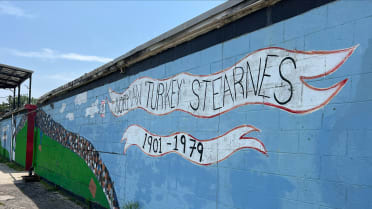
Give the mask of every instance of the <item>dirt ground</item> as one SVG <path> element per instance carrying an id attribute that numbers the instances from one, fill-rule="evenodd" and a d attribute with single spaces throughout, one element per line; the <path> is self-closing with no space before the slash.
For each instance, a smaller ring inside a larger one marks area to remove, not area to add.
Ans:
<path id="1" fill-rule="evenodd" d="M 44 209 L 77 209 L 86 208 L 81 205 L 77 204 L 75 201 L 71 201 L 69 197 L 61 194 L 52 186 L 38 182 L 30 182 L 26 183 L 22 180 L 22 176 L 28 175 L 28 173 L 24 171 L 17 171 L 8 167 L 8 166 L 0 162 L 0 209 L 37 209 L 35 208 Z"/>

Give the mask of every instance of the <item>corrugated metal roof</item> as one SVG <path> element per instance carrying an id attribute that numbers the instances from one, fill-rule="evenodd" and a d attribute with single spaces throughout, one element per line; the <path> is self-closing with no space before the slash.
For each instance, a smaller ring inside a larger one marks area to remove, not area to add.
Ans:
<path id="1" fill-rule="evenodd" d="M 0 88 L 14 88 L 18 86 L 22 83 L 32 75 L 33 71 L 24 69 L 22 68 L 11 66 L 3 64 L 0 64 Z"/>

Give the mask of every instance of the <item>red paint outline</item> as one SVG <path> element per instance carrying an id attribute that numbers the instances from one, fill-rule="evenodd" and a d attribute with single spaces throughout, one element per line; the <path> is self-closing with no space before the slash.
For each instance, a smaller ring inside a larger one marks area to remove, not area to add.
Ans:
<path id="1" fill-rule="evenodd" d="M 136 124 L 131 124 L 133 125 L 128 126 L 124 132 L 123 136 L 120 142 L 122 143 L 127 140 L 124 136 L 124 135 L 130 127 L 134 126 L 138 127 L 142 129 L 149 134 L 153 136 L 164 137 L 170 137 L 174 136 L 178 134 L 183 134 L 188 136 L 199 142 L 204 142 L 213 141 L 218 139 L 226 135 L 235 130 L 244 127 L 248 127 L 252 129 L 242 134 L 242 136 L 238 139 L 243 140 L 253 140 L 259 143 L 263 147 L 263 151 L 255 147 L 248 146 L 244 146 L 234 149 L 232 152 L 222 159 L 217 160 L 219 161 L 208 163 L 200 163 L 187 158 L 180 153 L 174 150 L 169 151 L 161 154 L 159 155 L 154 155 L 144 152 L 141 147 L 136 144 L 132 144 L 128 145 L 125 149 L 125 144 L 123 154 L 125 155 L 127 150 L 132 146 L 136 146 L 144 153 L 149 156 L 154 157 L 160 157 L 166 155 L 166 154 L 175 153 L 179 155 L 185 159 L 193 163 L 198 165 L 202 165 L 206 166 L 221 162 L 222 161 L 226 159 L 236 152 L 242 149 L 253 149 L 258 151 L 267 156 L 267 151 L 265 145 L 258 139 L 254 137 L 243 137 L 247 134 L 255 131 L 260 132 L 260 130 L 255 127 L 251 125 L 241 125 L 234 128 L 219 136 L 210 139 L 202 140 L 196 138 L 190 134 L 189 133 L 181 132 L 175 132 L 171 134 L 164 136 L 156 134 L 154 134 L 145 128 L 141 126 Z"/>
<path id="2" fill-rule="evenodd" d="M 271 103 L 265 102 L 247 102 L 237 105 L 218 113 L 209 116 L 197 115 L 191 112 L 181 109 L 176 108 L 168 112 L 159 114 L 155 113 L 149 111 L 143 107 L 137 107 L 129 109 L 125 114 L 121 115 L 116 115 L 109 106 L 110 112 L 116 117 L 121 117 L 133 110 L 138 109 L 144 110 L 150 114 L 158 116 L 161 116 L 169 114 L 175 111 L 179 111 L 187 113 L 197 118 L 211 118 L 225 113 L 241 106 L 252 104 L 261 104 L 273 107 L 284 110 L 291 113 L 297 114 L 301 114 L 310 113 L 326 105 L 336 96 L 346 83 L 349 79 L 346 79 L 327 88 L 317 88 L 310 85 L 303 80 L 306 80 L 318 78 L 329 75 L 337 70 L 341 65 L 345 63 L 348 58 L 352 55 L 355 50 L 359 45 L 359 44 L 352 47 L 343 49 L 328 51 L 309 51 L 289 50 L 284 48 L 278 47 L 268 47 L 257 50 L 248 54 L 237 62 L 232 66 L 211 74 L 205 75 L 194 75 L 190 73 L 186 72 L 182 72 L 174 75 L 167 78 L 161 79 L 156 79 L 146 76 L 141 77 L 134 80 L 123 93 L 133 85 L 137 80 L 146 79 L 146 78 L 155 81 L 162 81 L 169 80 L 173 78 L 182 74 L 195 77 L 206 77 L 216 75 L 224 72 L 229 70 L 238 63 L 250 56 L 261 51 L 271 49 L 277 49 L 286 51 L 291 53 L 304 54 L 318 54 L 323 55 L 330 54 L 334 54 L 342 52 L 348 52 L 346 56 L 334 67 L 330 70 L 324 73 L 319 75 L 306 77 L 307 76 L 300 76 L 300 81 L 306 86 L 311 89 L 318 91 L 325 91 L 331 89 L 336 88 L 336 90 L 329 98 L 319 105 L 309 109 L 303 110 L 294 110 L 286 107 Z M 110 87 L 109 90 L 117 94 L 123 94 L 112 90 Z M 107 100 L 108 103 L 113 104 L 108 100 Z"/>

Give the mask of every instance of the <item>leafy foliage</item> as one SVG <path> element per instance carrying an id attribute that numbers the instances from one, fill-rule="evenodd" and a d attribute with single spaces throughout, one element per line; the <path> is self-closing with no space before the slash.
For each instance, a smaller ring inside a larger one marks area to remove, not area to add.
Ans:
<path id="1" fill-rule="evenodd" d="M 140 206 L 138 202 L 130 201 L 131 202 L 127 202 L 123 207 L 123 209 L 140 209 Z"/>
<path id="2" fill-rule="evenodd" d="M 0 104 L 0 115 L 1 115 L 9 111 L 13 108 L 13 101 L 14 101 L 12 96 L 8 96 L 10 97 L 7 97 L 7 101 L 6 102 L 2 102 L 2 104 Z M 21 95 L 20 98 L 20 107 L 22 107 L 26 104 L 28 104 L 28 95 Z M 37 100 L 37 99 L 32 97 L 31 100 L 31 104 L 36 104 Z M 16 96 L 15 99 L 15 105 L 17 108 L 18 102 L 18 96 Z"/>

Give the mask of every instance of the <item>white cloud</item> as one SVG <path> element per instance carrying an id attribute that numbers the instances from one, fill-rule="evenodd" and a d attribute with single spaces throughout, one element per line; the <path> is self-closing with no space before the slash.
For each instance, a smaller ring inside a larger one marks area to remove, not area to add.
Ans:
<path id="1" fill-rule="evenodd" d="M 21 8 L 17 7 L 10 3 L 6 1 L 0 1 L 0 14 L 16 16 L 21 17 L 25 17 L 30 18 L 34 16 L 30 14 L 28 14 Z"/>
<path id="2" fill-rule="evenodd" d="M 67 72 L 63 73 L 58 73 L 54 74 L 44 75 L 42 77 L 47 79 L 50 80 L 54 80 L 64 82 L 68 82 L 73 80 L 80 76 L 78 73 L 70 73 Z"/>
<path id="3" fill-rule="evenodd" d="M 112 61 L 112 59 L 110 58 L 100 57 L 96 56 L 92 56 L 82 55 L 74 53 L 69 53 L 67 54 L 61 54 L 60 57 L 66 59 L 76 60 L 83 61 L 87 61 L 100 62 L 104 63 Z"/>
<path id="4" fill-rule="evenodd" d="M 106 63 L 112 61 L 112 59 L 110 58 L 96 56 L 88 55 L 83 55 L 75 53 L 60 53 L 51 49 L 47 48 L 44 48 L 40 51 L 32 51 L 26 52 L 13 49 L 10 49 L 10 52 L 14 55 L 18 56 L 34 58 L 49 59 L 62 59 L 71 60 L 82 61 L 95 62 Z"/>
<path id="5" fill-rule="evenodd" d="M 25 57 L 36 58 L 54 59 L 58 58 L 57 54 L 52 50 L 47 48 L 45 48 L 38 52 L 37 51 L 25 52 L 13 49 L 10 49 L 10 50 L 13 55 Z"/>

